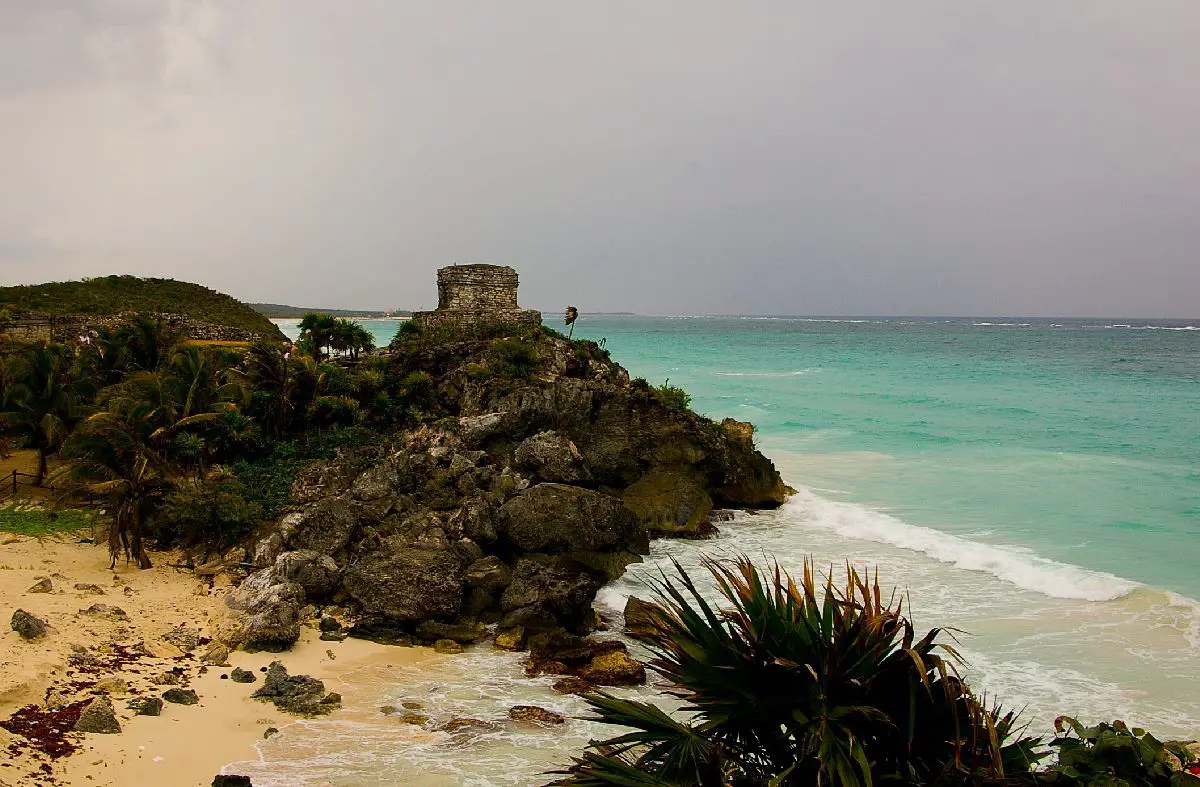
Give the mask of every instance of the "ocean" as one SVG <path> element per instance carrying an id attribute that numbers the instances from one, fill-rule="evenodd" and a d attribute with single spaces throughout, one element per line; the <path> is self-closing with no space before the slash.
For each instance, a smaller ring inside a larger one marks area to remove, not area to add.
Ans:
<path id="1" fill-rule="evenodd" d="M 1087 721 L 1123 719 L 1166 737 L 1200 733 L 1200 322 L 1149 320 L 584 316 L 574 334 L 601 341 L 633 376 L 684 387 L 701 413 L 754 422 L 758 444 L 798 493 L 779 510 L 737 516 L 710 542 L 656 541 L 650 558 L 601 592 L 600 608 L 617 618 L 626 598 L 672 557 L 695 569 L 702 555 L 745 553 L 798 572 L 806 555 L 836 571 L 847 563 L 879 571 L 880 583 L 908 595 L 910 614 L 919 627 L 952 627 L 967 661 L 965 673 L 976 689 L 1021 711 L 1032 732 L 1047 733 L 1057 714 L 1076 715 Z M 580 721 L 546 734 L 501 729 L 466 742 L 368 721 L 301 722 L 261 746 L 263 761 L 243 765 L 258 784 L 531 784 L 602 730 Z M 367 708 L 417 697 L 441 713 L 495 719 L 516 702 L 531 702 L 576 715 L 583 710 L 577 699 L 552 694 L 545 679 L 526 679 L 516 657 L 484 649 L 394 674 L 366 674 L 348 692 Z M 395 331 L 395 321 L 364 321 L 383 345 Z"/>

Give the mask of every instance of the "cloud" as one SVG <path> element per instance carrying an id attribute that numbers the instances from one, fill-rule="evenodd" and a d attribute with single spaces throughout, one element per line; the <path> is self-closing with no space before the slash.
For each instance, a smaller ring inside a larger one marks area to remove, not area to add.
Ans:
<path id="1" fill-rule="evenodd" d="M 1188 314 L 1200 282 L 1200 228 L 1193 215 L 1200 198 L 1200 108 L 1192 75 L 1200 42 L 1200 6 L 1182 0 L 1146 7 L 1120 2 L 967 5 L 929 0 L 862 7 L 809 3 L 738 8 L 719 2 L 566 4 L 540 0 L 503 4 L 293 0 L 44 2 L 0 0 L 0 172 L 0 274 L 10 280 L 128 271 L 190 278 L 249 299 L 347 306 L 432 305 L 434 268 L 457 261 L 512 264 L 522 272 L 522 299 L 534 307 L 655 312 L 1075 314 Z M 15 265 L 18 227 L 32 227 L 63 251 L 36 270 Z"/>

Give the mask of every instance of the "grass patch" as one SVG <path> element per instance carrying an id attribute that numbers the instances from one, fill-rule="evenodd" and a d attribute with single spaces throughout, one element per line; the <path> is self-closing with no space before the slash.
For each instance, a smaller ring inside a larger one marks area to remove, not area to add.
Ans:
<path id="1" fill-rule="evenodd" d="M 90 529 L 97 516 L 94 512 L 76 509 L 66 509 L 56 510 L 26 505 L 11 505 L 0 507 L 0 532 L 11 533 L 27 536 L 41 537 Z"/>

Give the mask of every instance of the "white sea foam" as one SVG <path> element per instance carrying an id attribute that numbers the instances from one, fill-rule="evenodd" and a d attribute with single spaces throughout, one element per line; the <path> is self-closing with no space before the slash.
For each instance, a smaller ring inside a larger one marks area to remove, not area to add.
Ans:
<path id="1" fill-rule="evenodd" d="M 883 543 L 922 553 L 934 559 L 965 570 L 986 572 L 1004 581 L 1051 597 L 1095 601 L 1106 601 L 1124 597 L 1140 585 L 1136 583 L 1104 572 L 1094 571 L 1041 557 L 1018 547 L 990 544 L 907 523 L 891 515 L 859 505 L 827 499 L 804 487 L 797 487 L 798 491 L 785 505 L 785 510 L 809 524 L 834 532 L 841 536 Z"/>
<path id="2" fill-rule="evenodd" d="M 812 373 L 817 370 L 809 368 L 806 368 L 797 370 L 784 372 L 713 372 L 717 376 L 740 377 L 785 377 L 800 376 Z"/>

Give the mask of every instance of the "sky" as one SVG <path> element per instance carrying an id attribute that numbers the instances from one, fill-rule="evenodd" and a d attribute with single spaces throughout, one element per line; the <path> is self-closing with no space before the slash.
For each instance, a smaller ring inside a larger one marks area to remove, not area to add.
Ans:
<path id="1" fill-rule="evenodd" d="M 453 263 L 504 263 L 520 271 L 523 306 L 666 314 L 1200 316 L 1200 3 L 1195 0 L 1092 0 L 788 2 L 477 0 L 0 0 L 0 283 L 27 283 L 118 273 L 190 279 L 246 300 L 342 308 L 428 308 L 436 304 L 435 270 Z"/>

